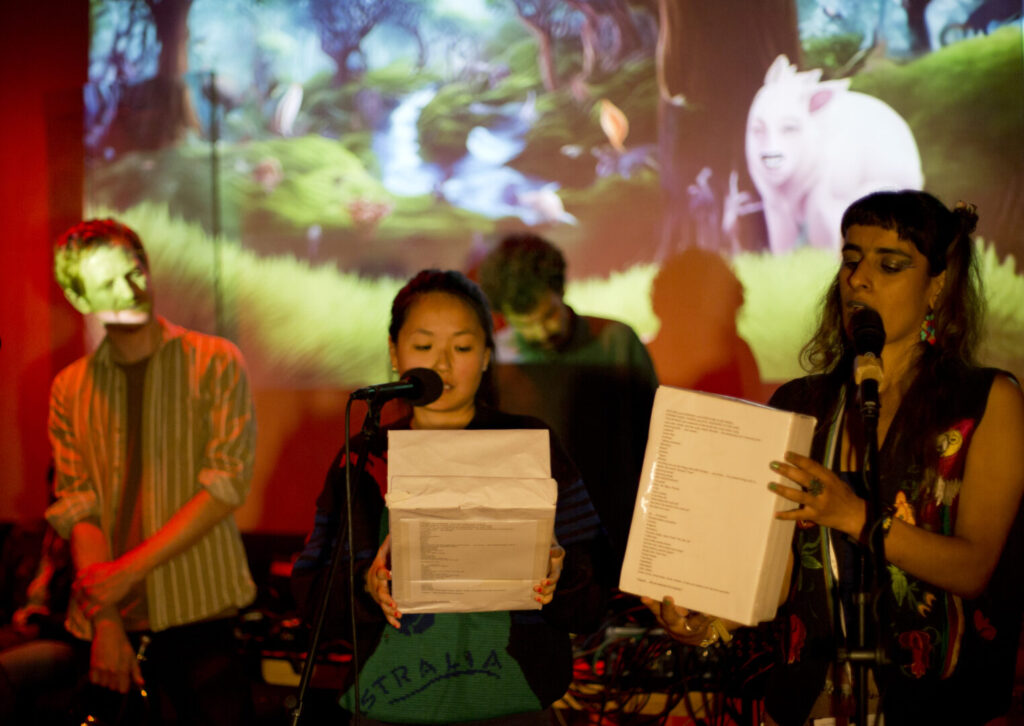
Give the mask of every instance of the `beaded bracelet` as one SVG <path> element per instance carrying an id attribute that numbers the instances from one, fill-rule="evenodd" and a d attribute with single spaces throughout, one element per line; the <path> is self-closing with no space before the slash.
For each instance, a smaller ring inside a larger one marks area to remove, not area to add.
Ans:
<path id="1" fill-rule="evenodd" d="M 882 516 L 880 524 L 881 529 L 883 538 L 887 537 L 890 531 L 894 520 L 894 515 L 890 514 Z"/>
<path id="2" fill-rule="evenodd" d="M 871 546 L 876 532 L 880 527 L 883 533 L 883 538 L 887 537 L 892 526 L 892 521 L 896 513 L 896 508 L 892 505 L 883 506 L 881 514 L 875 519 L 866 521 L 861 531 L 858 539 L 861 544 Z"/>
<path id="3" fill-rule="evenodd" d="M 871 551 L 875 550 L 877 544 L 881 544 L 889 536 L 895 517 L 895 507 L 888 506 L 884 509 L 882 514 L 871 523 L 870 526 L 865 525 L 863 541 Z M 878 534 L 880 530 L 880 537 Z"/>

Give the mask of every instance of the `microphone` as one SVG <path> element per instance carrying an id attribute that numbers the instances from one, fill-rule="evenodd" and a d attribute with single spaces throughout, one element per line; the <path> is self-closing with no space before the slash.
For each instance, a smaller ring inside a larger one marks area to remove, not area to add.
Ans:
<path id="1" fill-rule="evenodd" d="M 850 325 L 854 348 L 857 354 L 854 363 L 854 380 L 859 387 L 862 415 L 877 417 L 879 405 L 878 397 L 879 387 L 884 381 L 884 373 L 881 360 L 879 356 L 884 345 L 886 336 L 883 323 L 878 312 L 871 308 L 865 307 L 856 311 L 851 318 Z"/>
<path id="2" fill-rule="evenodd" d="M 428 405 L 438 399 L 443 394 L 443 383 L 441 377 L 435 371 L 425 368 L 412 368 L 403 373 L 399 381 L 386 383 L 363 387 L 353 392 L 350 397 L 356 400 L 369 400 L 380 403 L 396 398 L 408 399 L 411 405 L 416 406 Z"/>

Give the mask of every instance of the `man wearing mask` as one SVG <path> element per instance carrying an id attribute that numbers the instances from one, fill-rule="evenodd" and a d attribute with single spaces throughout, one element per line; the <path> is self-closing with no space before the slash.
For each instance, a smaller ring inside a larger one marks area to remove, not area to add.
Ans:
<path id="1" fill-rule="evenodd" d="M 227 340 L 183 329 L 154 314 L 148 259 L 136 232 L 113 220 L 94 220 L 78 224 L 63 234 L 55 248 L 55 276 L 70 303 L 81 313 L 94 315 L 106 330 L 98 348 L 59 373 L 52 386 L 48 427 L 56 465 L 55 500 L 46 516 L 60 535 L 69 538 L 76 572 L 66 627 L 80 640 L 80 659 L 88 664 L 88 679 L 107 694 L 145 686 L 153 710 L 175 714 L 177 724 L 243 724 L 251 699 L 233 639 L 234 615 L 256 595 L 233 511 L 242 504 L 250 486 L 255 442 L 255 420 L 245 366 L 238 349 Z M 149 641 L 144 662 L 135 657 L 142 637 Z"/>

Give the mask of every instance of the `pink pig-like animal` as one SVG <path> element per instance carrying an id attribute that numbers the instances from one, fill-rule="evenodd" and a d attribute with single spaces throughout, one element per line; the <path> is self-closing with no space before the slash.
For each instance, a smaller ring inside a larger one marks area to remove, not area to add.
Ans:
<path id="1" fill-rule="evenodd" d="M 843 212 L 853 201 L 869 193 L 886 189 L 921 189 L 923 182 L 920 158 L 912 132 L 902 117 L 888 105 L 872 96 L 848 90 L 849 79 L 820 82 L 821 70 L 798 72 L 785 55 L 779 55 L 772 64 L 749 110 L 746 135 L 746 158 L 751 177 L 762 199 L 772 253 L 780 253 L 794 250 L 803 236 L 811 246 L 836 250 L 841 246 L 840 223 Z"/>

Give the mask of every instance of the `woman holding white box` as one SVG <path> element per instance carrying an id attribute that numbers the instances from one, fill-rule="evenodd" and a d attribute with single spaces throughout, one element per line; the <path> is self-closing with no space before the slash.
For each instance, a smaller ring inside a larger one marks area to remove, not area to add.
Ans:
<path id="1" fill-rule="evenodd" d="M 885 550 L 880 625 L 869 633 L 867 644 L 881 643 L 890 662 L 875 670 L 886 724 L 984 724 L 1009 708 L 1020 623 L 1018 513 L 1024 482 L 1024 396 L 1012 375 L 975 363 L 982 305 L 971 234 L 978 218 L 971 206 L 959 205 L 951 211 L 925 191 L 873 193 L 849 206 L 842 219 L 842 266 L 825 297 L 820 326 L 803 354 L 813 375 L 785 384 L 772 399 L 772 405 L 818 418 L 811 458 L 791 454 L 770 467 L 801 487 L 769 486 L 797 507 L 776 516 L 799 521 L 793 543 L 794 569 L 787 601 L 779 613 L 787 632 L 780 663 L 770 678 L 766 697 L 767 723 L 798 726 L 822 717 L 846 718 L 853 706 L 850 664 L 838 660 L 836 652 L 854 647 L 845 635 L 854 632 L 858 584 L 855 573 L 861 552 Z M 869 399 L 854 379 L 877 381 L 878 476 L 881 511 L 869 518 L 863 465 L 867 438 L 858 399 Z M 704 620 L 683 610 L 652 605 L 667 625 L 691 640 L 704 636 Z M 859 334 L 877 335 L 880 353 L 868 357 Z"/>
<path id="2" fill-rule="evenodd" d="M 359 623 L 361 723 L 426 723 L 547 724 L 550 704 L 562 696 L 571 680 L 572 656 L 568 633 L 603 613 L 599 586 L 592 575 L 592 555 L 601 527 L 574 465 L 553 438 L 551 442 L 551 474 L 558 486 L 554 534 L 561 547 L 553 548 L 548 576 L 533 588 L 539 610 L 403 615 L 392 598 L 390 588 L 388 521 L 384 498 L 387 482 L 387 453 L 382 442 L 370 453 L 365 475 L 354 486 L 353 528 L 357 579 L 366 586 L 351 599 L 344 582 L 336 586 L 329 631 L 341 632 L 348 620 L 347 603 L 354 602 Z M 439 399 L 413 408 L 410 414 L 388 428 L 439 429 L 514 429 L 547 428 L 537 419 L 505 414 L 483 405 L 480 399 L 494 347 L 490 308 L 478 287 L 458 272 L 425 270 L 410 280 L 393 301 L 388 345 L 394 370 L 400 375 L 413 368 L 428 368 L 439 374 L 444 385 Z M 344 454 L 342 450 L 332 466 L 318 502 L 314 530 L 293 571 L 298 598 L 312 604 L 332 542 L 344 526 Z M 354 710 L 352 688 L 341 697 L 343 707 Z"/>

